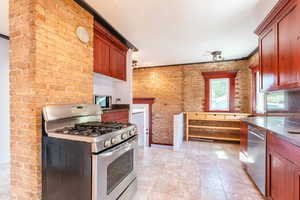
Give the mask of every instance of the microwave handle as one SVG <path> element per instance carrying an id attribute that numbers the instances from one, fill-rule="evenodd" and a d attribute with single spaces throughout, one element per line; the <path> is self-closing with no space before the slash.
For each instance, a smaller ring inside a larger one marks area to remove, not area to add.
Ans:
<path id="1" fill-rule="evenodd" d="M 120 146 L 115 147 L 108 151 L 100 154 L 98 155 L 102 157 L 107 157 L 111 156 L 115 153 L 120 152 L 125 152 L 135 148 L 137 145 L 136 139 L 129 141 L 125 143 Z"/>

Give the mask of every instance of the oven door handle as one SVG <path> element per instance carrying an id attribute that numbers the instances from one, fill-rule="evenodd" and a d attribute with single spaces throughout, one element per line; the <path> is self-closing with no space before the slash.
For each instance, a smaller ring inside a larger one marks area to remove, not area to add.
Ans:
<path id="1" fill-rule="evenodd" d="M 134 141 L 127 142 L 120 146 L 115 147 L 108 151 L 100 154 L 98 155 L 102 157 L 107 157 L 111 156 L 116 153 L 119 152 L 125 152 L 135 148 L 137 145 L 137 144 L 136 140 L 132 140 Z"/>

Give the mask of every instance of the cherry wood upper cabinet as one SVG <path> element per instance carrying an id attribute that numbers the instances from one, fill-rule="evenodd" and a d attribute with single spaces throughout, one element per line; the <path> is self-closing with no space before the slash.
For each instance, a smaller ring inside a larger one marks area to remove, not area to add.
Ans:
<path id="1" fill-rule="evenodd" d="M 106 29 L 96 22 L 95 21 L 94 32 L 94 72 L 102 74 L 118 79 L 126 81 L 126 57 L 128 49 L 126 46 L 108 32 Z"/>
<path id="2" fill-rule="evenodd" d="M 260 64 L 261 84 L 261 88 L 265 91 L 273 90 L 277 85 L 277 74 L 278 76 L 276 61 L 275 43 L 275 39 L 276 35 L 274 27 L 271 27 L 264 32 L 260 38 Z"/>
<path id="3" fill-rule="evenodd" d="M 104 40 L 97 34 L 95 34 L 94 41 L 94 72 L 99 73 L 110 76 L 110 72 L 109 61 L 110 56 L 109 52 L 110 50 L 110 46 L 108 42 Z"/>
<path id="4" fill-rule="evenodd" d="M 126 54 L 118 49 L 112 47 L 110 50 L 110 64 L 112 76 L 115 78 L 123 80 L 126 80 L 126 67 L 119 67 L 122 66 L 126 66 Z"/>
<path id="5" fill-rule="evenodd" d="M 300 88 L 300 6 L 300 0 L 279 0 L 275 6 L 264 20 L 258 27 L 255 32 L 259 36 L 260 58 L 261 84 L 261 88 L 265 91 L 270 91 L 288 89 Z"/>
<path id="6" fill-rule="evenodd" d="M 299 77 L 300 73 L 300 14 L 299 1 L 293 2 L 284 9 L 283 9 L 282 13 L 279 17 L 277 24 L 278 49 L 278 57 L 279 83 L 279 88 L 285 89 L 292 88 L 300 86 L 300 81 Z"/>

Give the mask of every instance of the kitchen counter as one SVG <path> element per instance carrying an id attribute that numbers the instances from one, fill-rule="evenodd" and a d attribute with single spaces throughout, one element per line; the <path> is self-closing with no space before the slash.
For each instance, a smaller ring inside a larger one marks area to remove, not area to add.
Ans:
<path id="1" fill-rule="evenodd" d="M 243 122 L 263 128 L 270 131 L 276 135 L 278 137 L 295 145 L 300 147 L 300 133 L 296 134 L 287 132 L 291 130 L 296 130 L 300 132 L 300 118 L 280 117 L 273 117 L 267 116 L 265 117 L 251 117 L 243 119 L 241 119 Z"/>
<path id="2" fill-rule="evenodd" d="M 129 108 L 116 108 L 114 109 L 115 108 L 111 109 L 103 110 L 103 113 L 110 113 L 124 111 L 129 111 Z"/>
<path id="3" fill-rule="evenodd" d="M 128 104 L 112 104 L 112 108 L 111 109 L 103 110 L 103 113 L 109 113 L 118 112 L 125 111 L 129 111 L 130 105 Z"/>

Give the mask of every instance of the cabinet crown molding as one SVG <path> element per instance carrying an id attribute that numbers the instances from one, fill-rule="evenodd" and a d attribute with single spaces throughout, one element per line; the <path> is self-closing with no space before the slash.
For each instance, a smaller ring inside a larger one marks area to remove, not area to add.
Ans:
<path id="1" fill-rule="evenodd" d="M 255 34 L 259 35 L 270 25 L 272 21 L 286 5 L 290 2 L 296 0 L 279 0 L 276 4 L 271 10 L 268 14 L 258 26 L 255 30 Z"/>

